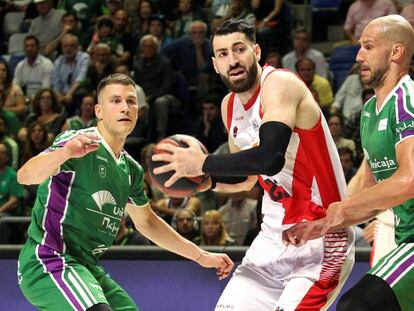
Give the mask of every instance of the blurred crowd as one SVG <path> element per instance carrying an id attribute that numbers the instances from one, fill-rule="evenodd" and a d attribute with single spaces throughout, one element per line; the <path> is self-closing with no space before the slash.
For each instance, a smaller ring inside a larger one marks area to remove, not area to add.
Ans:
<path id="1" fill-rule="evenodd" d="M 94 112 L 96 101 L 95 92 L 98 82 L 107 75 L 116 72 L 130 74 L 138 85 L 139 109 L 139 122 L 126 143 L 126 150 L 145 167 L 156 142 L 171 134 L 180 133 L 196 136 L 211 152 L 228 153 L 226 130 L 221 119 L 220 108 L 221 100 L 228 91 L 214 71 L 211 58 L 213 54 L 209 40 L 210 35 L 221 22 L 233 17 L 242 18 L 255 25 L 257 30 L 257 41 L 262 51 L 262 63 L 296 72 L 310 89 L 326 118 L 333 138 L 336 144 L 347 181 L 351 180 L 363 158 L 359 135 L 359 113 L 364 102 L 375 94 L 359 79 L 359 69 L 353 54 L 345 75 L 340 80 L 327 55 L 311 46 L 312 33 L 294 13 L 292 7 L 301 1 L 271 0 L 122 0 L 34 0 L 4 1 L 0 3 L 0 53 L 0 243 L 20 243 L 24 241 L 26 224 L 1 222 L 3 216 L 26 216 L 30 214 L 36 193 L 36 186 L 24 187 L 16 182 L 16 172 L 22 164 L 49 146 L 56 135 L 62 131 L 94 126 L 97 122 Z M 261 224 L 260 201 L 261 187 L 255 187 L 251 192 L 228 195 L 208 191 L 189 198 L 180 199 L 165 197 L 147 179 L 147 190 L 153 209 L 182 235 L 200 245 L 249 245 L 257 233 Z M 370 20 L 383 15 L 399 13 L 414 24 L 414 4 L 390 0 L 342 0 L 336 8 L 336 16 L 342 24 L 345 40 L 335 43 L 334 48 L 339 50 L 357 44 L 362 29 Z M 132 228 L 131 222 L 126 215 L 116 239 L 116 244 L 150 244 L 147 240 Z"/>

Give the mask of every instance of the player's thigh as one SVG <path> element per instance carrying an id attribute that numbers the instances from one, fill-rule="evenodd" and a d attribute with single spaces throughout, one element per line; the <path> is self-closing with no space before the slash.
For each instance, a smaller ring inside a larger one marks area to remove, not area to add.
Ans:
<path id="1" fill-rule="evenodd" d="M 136 304 L 126 291 L 116 282 L 109 276 L 105 273 L 99 280 L 100 285 L 110 306 L 115 310 L 131 311 L 135 311 L 139 310 Z"/>
<path id="2" fill-rule="evenodd" d="M 237 269 L 221 295 L 215 309 L 217 311 L 224 311 L 228 310 L 237 311 L 249 311 L 253 310 L 270 311 L 275 310 L 276 302 L 282 291 L 282 284 L 280 281 L 272 280 L 269 276 L 259 273 L 248 266 L 241 264 Z"/>
<path id="3" fill-rule="evenodd" d="M 37 247 L 30 246 L 24 247 L 19 258 L 19 269 L 18 274 L 20 287 L 24 295 L 30 303 L 40 310 L 85 310 L 99 303 L 108 303 L 100 286 L 97 281 L 87 268 L 68 257 L 62 257 L 51 252 L 46 255 L 44 251 L 39 257 L 39 252 Z"/>

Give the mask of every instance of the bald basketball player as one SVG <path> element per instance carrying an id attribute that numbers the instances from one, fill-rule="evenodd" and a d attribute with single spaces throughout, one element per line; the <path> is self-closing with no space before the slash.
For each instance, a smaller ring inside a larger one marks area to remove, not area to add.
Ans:
<path id="1" fill-rule="evenodd" d="M 373 20 L 364 29 L 360 40 L 361 46 L 356 60 L 361 64 L 361 79 L 375 90 L 375 96 L 364 105 L 361 116 L 361 135 L 365 158 L 364 190 L 342 201 L 331 204 L 328 209 L 327 216 L 317 221 L 298 224 L 285 232 L 285 240 L 296 245 L 301 245 L 310 239 L 317 238 L 326 232 L 366 221 L 384 210 L 392 209 L 395 216 L 395 239 L 398 247 L 385 256 L 349 291 L 340 300 L 337 310 L 386 310 L 390 311 L 405 310 L 414 310 L 414 298 L 412 294 L 412 287 L 414 283 L 414 104 L 414 83 L 408 74 L 409 66 L 414 50 L 414 30 L 404 18 L 398 15 L 391 15 Z"/>

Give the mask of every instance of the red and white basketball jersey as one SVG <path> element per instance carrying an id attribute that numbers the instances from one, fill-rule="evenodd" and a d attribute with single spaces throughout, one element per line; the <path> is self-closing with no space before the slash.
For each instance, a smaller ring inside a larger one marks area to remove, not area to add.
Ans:
<path id="1" fill-rule="evenodd" d="M 279 226 L 292 224 L 307 220 L 319 219 L 325 216 L 325 212 L 330 203 L 338 201 L 345 197 L 346 184 L 337 149 L 331 135 L 326 121 L 320 112 L 321 117 L 316 125 L 311 129 L 305 130 L 294 127 L 285 157 L 286 161 L 282 170 L 274 176 L 259 175 L 259 181 L 265 192 L 262 209 L 262 213 L 269 216 L 273 219 L 273 225 Z M 260 99 L 260 85 L 252 98 L 243 106 L 236 93 L 232 93 L 229 98 L 227 116 L 227 126 L 236 146 L 242 150 L 250 148 L 259 144 L 259 129 L 263 114 Z M 262 69 L 261 86 L 268 75 L 275 71 L 273 67 L 268 66 Z"/>

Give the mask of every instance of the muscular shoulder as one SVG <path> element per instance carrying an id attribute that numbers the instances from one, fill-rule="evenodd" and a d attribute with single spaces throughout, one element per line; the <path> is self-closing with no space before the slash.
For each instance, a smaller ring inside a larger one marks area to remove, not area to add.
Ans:
<path id="1" fill-rule="evenodd" d="M 299 99 L 306 92 L 307 88 L 303 81 L 299 79 L 297 75 L 289 71 L 283 70 L 275 70 L 267 75 L 262 84 L 262 94 L 272 93 L 272 95 L 277 94 L 280 96 L 284 96 L 295 97 Z"/>
<path id="2" fill-rule="evenodd" d="M 228 131 L 227 125 L 227 121 L 226 123 L 228 110 L 228 105 L 230 98 L 230 97 L 232 93 L 228 93 L 223 99 L 221 103 L 221 109 L 222 119 L 224 124 Z"/>

